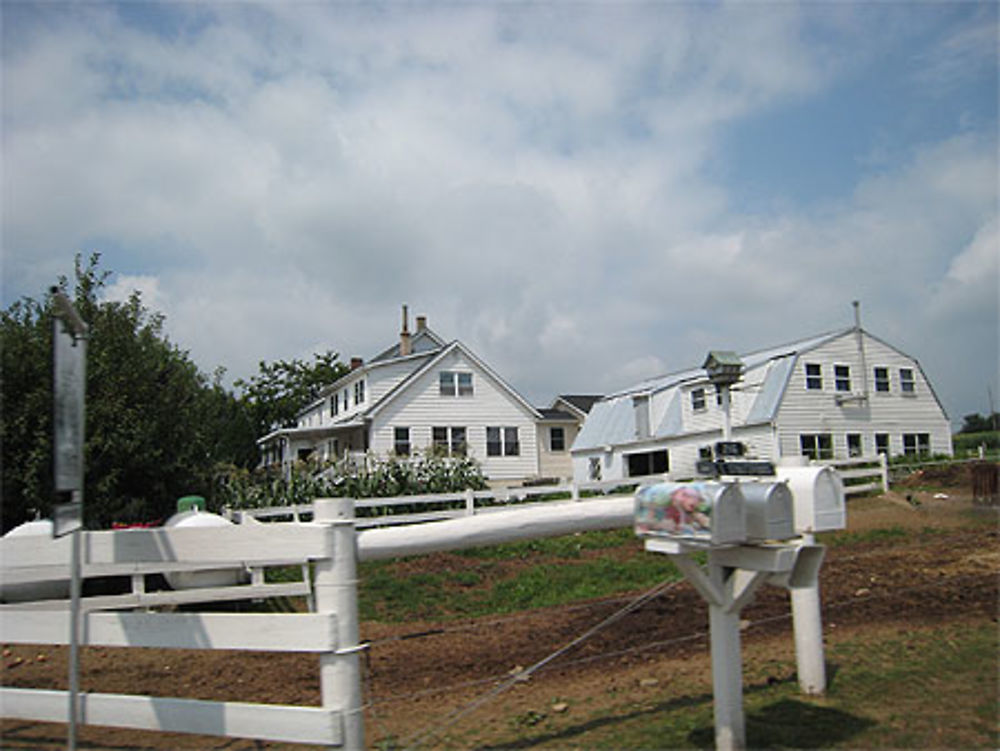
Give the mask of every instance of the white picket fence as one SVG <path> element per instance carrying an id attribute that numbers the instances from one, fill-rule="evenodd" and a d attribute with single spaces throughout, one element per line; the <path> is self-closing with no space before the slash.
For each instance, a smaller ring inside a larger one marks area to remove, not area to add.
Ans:
<path id="1" fill-rule="evenodd" d="M 95 646 L 312 652 L 319 658 L 322 706 L 293 706 L 93 693 L 79 694 L 76 712 L 77 723 L 358 748 L 363 747 L 356 589 L 356 538 L 351 500 L 317 500 L 315 523 L 163 528 L 81 533 L 82 576 L 117 576 L 133 578 L 133 593 L 122 596 L 82 598 L 78 644 Z M 117 612 L 108 609 L 305 594 L 309 583 L 265 584 L 263 573 L 267 567 L 311 564 L 315 567 L 315 612 L 262 614 L 150 612 Z M 0 538 L 0 573 L 5 584 L 69 578 L 70 539 Z M 5 643 L 69 644 L 71 618 L 67 599 L 0 606 L 0 633 Z M 70 692 L 3 687 L 0 691 L 0 717 L 68 723 L 71 710 Z M 254 572 L 248 584 L 173 592 L 146 592 L 139 582 L 149 573 L 244 568 Z"/>

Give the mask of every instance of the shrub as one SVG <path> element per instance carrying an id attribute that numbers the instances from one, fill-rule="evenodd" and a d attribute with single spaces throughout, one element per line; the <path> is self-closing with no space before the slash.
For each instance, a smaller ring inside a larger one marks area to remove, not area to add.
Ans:
<path id="1" fill-rule="evenodd" d="M 313 462 L 296 462 L 286 475 L 264 470 L 248 471 L 233 467 L 222 467 L 217 474 L 213 506 L 237 508 L 254 508 L 306 504 L 318 497 L 340 497 L 367 498 L 456 492 L 485 489 L 487 485 L 479 464 L 471 457 L 446 457 L 434 452 L 405 458 L 392 455 L 385 458 L 367 457 L 362 465 L 346 460 L 322 468 Z M 405 508 L 399 507 L 398 514 Z"/>

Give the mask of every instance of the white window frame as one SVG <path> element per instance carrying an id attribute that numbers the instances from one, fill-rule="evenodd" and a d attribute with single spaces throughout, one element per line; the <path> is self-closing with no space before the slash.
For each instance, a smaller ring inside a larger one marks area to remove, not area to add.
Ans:
<path id="1" fill-rule="evenodd" d="M 849 458 L 855 458 L 863 456 L 863 436 L 859 433 L 847 433 L 846 438 L 847 452 Z M 857 445 L 852 445 L 853 442 Z"/>
<path id="2" fill-rule="evenodd" d="M 699 387 L 691 390 L 691 403 L 692 411 L 697 412 L 702 412 L 707 409 L 706 392 L 704 388 Z"/>
<path id="3" fill-rule="evenodd" d="M 549 448 L 551 453 L 564 453 L 566 450 L 566 431 L 564 426 L 550 426 L 549 431 Z M 560 446 L 557 447 L 557 441 Z M 556 437 L 558 434 L 558 442 Z"/>
<path id="4" fill-rule="evenodd" d="M 393 450 L 395 455 L 400 456 L 411 456 L 412 447 L 410 428 L 407 426 L 395 426 L 393 432 Z"/>
<path id="5" fill-rule="evenodd" d="M 890 372 L 888 366 L 875 366 L 873 369 L 873 378 L 874 388 L 876 393 L 891 393 Z"/>
<path id="6" fill-rule="evenodd" d="M 473 375 L 470 371 L 439 371 L 439 395 L 443 397 L 474 397 Z"/>
<path id="7" fill-rule="evenodd" d="M 931 450 L 930 437 L 930 433 L 905 433 L 902 435 L 903 449 L 904 456 L 918 456 L 916 457 L 930 456 Z"/>
<path id="8" fill-rule="evenodd" d="M 465 456 L 467 452 L 467 438 L 468 432 L 465 426 L 432 426 L 432 447 L 447 456 Z"/>
<path id="9" fill-rule="evenodd" d="M 486 430 L 487 439 L 486 444 L 488 457 L 520 457 L 519 427 L 515 426 L 488 426 Z M 495 436 L 496 440 L 491 440 L 491 436 Z"/>
<path id="10" fill-rule="evenodd" d="M 887 456 L 890 454 L 891 440 L 890 434 L 886 433 L 875 433 L 875 442 L 876 454 L 883 454 Z"/>
<path id="11" fill-rule="evenodd" d="M 899 378 L 900 392 L 905 395 L 910 396 L 915 395 L 916 391 L 916 382 L 914 369 L 910 368 L 899 368 Z"/>
<path id="12" fill-rule="evenodd" d="M 833 459 L 833 443 L 832 434 L 828 433 L 814 433 L 808 434 L 804 433 L 799 436 L 801 454 L 815 460 Z"/>
<path id="13" fill-rule="evenodd" d="M 822 364 L 813 362 L 804 362 L 805 382 L 806 390 L 812 391 L 814 390 L 823 391 L 823 383 Z"/>
<path id="14" fill-rule="evenodd" d="M 835 390 L 840 393 L 851 392 L 851 383 L 850 366 L 845 364 L 834 364 L 834 374 Z"/>

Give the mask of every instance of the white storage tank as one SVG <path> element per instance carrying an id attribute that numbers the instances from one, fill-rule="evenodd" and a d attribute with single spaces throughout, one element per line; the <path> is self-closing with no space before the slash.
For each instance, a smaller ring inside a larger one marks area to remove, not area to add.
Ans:
<path id="1" fill-rule="evenodd" d="M 68 599 L 70 595 L 70 579 L 67 577 L 19 583 L 0 584 L 0 600 L 7 602 L 23 602 L 37 600 Z M 47 518 L 24 523 L 8 531 L 3 538 L 21 537 L 37 537 L 39 545 L 53 544 L 53 522 Z"/>
<path id="2" fill-rule="evenodd" d="M 787 540 L 796 536 L 793 512 L 793 498 L 787 482 L 746 481 L 739 484 L 746 506 L 746 524 L 747 540 L 751 542 L 761 542 L 769 540 Z"/>
<path id="3" fill-rule="evenodd" d="M 641 487 L 635 495 L 635 530 L 638 535 L 648 537 L 666 537 L 715 545 L 738 544 L 746 540 L 746 517 L 743 499 L 737 484 L 727 482 L 706 482 L 674 483 L 666 482 Z"/>
<path id="4" fill-rule="evenodd" d="M 811 534 L 826 531 L 844 529 L 846 525 L 846 503 L 843 483 L 838 472 L 830 466 L 810 465 L 808 466 L 779 466 L 776 470 L 778 479 L 787 482 L 792 493 L 795 525 L 796 531 L 802 534 Z"/>
<path id="5" fill-rule="evenodd" d="M 248 572 L 244 569 L 225 568 L 204 570 L 164 572 L 164 577 L 172 589 L 177 590 L 233 586 L 246 582 L 249 578 Z M 230 521 L 216 514 L 204 512 L 195 509 L 174 514 L 163 525 L 167 528 L 198 527 L 219 527 L 233 525 Z"/>

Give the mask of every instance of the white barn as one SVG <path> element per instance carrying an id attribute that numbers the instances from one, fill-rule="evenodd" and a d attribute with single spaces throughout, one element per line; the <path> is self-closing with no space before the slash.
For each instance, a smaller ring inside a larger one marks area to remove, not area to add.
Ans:
<path id="1" fill-rule="evenodd" d="M 776 462 L 793 457 L 824 459 L 906 454 L 952 454 L 951 430 L 946 414 L 918 361 L 857 326 L 785 345 L 740 356 L 744 367 L 742 378 L 731 390 L 732 439 L 746 444 L 749 455 Z M 722 438 L 724 418 L 721 399 L 703 366 L 655 378 L 601 399 L 592 408 L 571 450 L 576 481 L 622 479 L 634 476 L 665 473 L 678 478 L 695 476 L 698 459 L 710 457 L 713 445 Z"/>
<path id="2" fill-rule="evenodd" d="M 410 334 L 405 310 L 399 341 L 366 363 L 359 358 L 352 359 L 350 372 L 324 389 L 316 400 L 298 415 L 296 427 L 275 430 L 258 440 L 264 466 L 283 466 L 309 457 L 323 461 L 334 461 L 349 456 L 410 456 L 434 447 L 448 455 L 463 454 L 477 459 L 486 478 L 494 484 L 513 484 L 545 477 L 568 480 L 573 473 L 569 450 L 584 415 L 556 409 L 536 409 L 460 341 L 446 342 L 428 327 L 425 316 L 416 317 L 416 331 Z"/>

